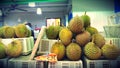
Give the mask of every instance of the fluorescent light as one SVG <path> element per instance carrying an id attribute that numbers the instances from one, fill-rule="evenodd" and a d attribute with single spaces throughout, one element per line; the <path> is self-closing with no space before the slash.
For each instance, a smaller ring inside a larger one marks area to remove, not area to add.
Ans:
<path id="1" fill-rule="evenodd" d="M 35 2 L 29 2 L 28 5 L 30 7 L 35 7 Z"/>
<path id="2" fill-rule="evenodd" d="M 42 14 L 42 12 L 41 8 L 37 8 L 37 14 Z"/>

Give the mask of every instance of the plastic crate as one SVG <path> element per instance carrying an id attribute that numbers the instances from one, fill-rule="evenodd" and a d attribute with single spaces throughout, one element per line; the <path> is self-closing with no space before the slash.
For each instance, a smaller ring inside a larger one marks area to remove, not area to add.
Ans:
<path id="1" fill-rule="evenodd" d="M 84 68 L 120 68 L 120 59 L 112 60 L 103 60 L 105 59 L 97 60 L 91 60 L 85 57 L 84 58 Z"/>
<path id="2" fill-rule="evenodd" d="M 57 63 L 49 63 L 49 68 L 83 68 L 83 64 L 81 60 L 77 61 L 57 61 Z"/>
<path id="3" fill-rule="evenodd" d="M 120 33 L 119 28 L 120 30 L 120 25 L 118 24 L 114 25 L 116 24 L 111 25 L 103 26 L 105 33 L 106 37 L 111 38 L 111 37 L 114 38 L 120 38 Z"/>
<path id="4" fill-rule="evenodd" d="M 25 38 L 13 38 L 16 39 L 22 40 L 21 41 L 23 45 L 23 48 L 22 55 L 27 55 L 31 53 L 32 51 L 32 49 L 34 45 L 34 40 L 32 36 L 31 37 Z M 6 38 L 8 39 L 2 39 L 2 42 L 6 45 L 7 45 L 14 40 L 10 38 Z"/>
<path id="5" fill-rule="evenodd" d="M 0 59 L 0 68 L 7 68 L 9 58 L 2 58 L 4 59 Z"/>
<path id="6" fill-rule="evenodd" d="M 119 47 L 120 49 L 120 38 L 105 38 L 106 42 L 109 43 L 111 42 L 109 41 L 113 42 L 111 43 Z"/>
<path id="7" fill-rule="evenodd" d="M 45 39 L 41 39 L 40 43 L 39 44 L 39 49 L 37 53 L 40 54 L 46 54 L 50 53 L 51 46 L 57 41 L 59 40 L 57 40 Z"/>
<path id="8" fill-rule="evenodd" d="M 13 58 L 8 61 L 8 68 L 43 68 L 43 62 L 41 62 L 34 60 L 29 60 L 29 57 L 31 56 L 21 56 L 17 58 Z"/>

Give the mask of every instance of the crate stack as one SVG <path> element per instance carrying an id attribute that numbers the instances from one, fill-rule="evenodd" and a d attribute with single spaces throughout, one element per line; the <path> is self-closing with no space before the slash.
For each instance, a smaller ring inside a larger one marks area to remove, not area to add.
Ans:
<path id="1" fill-rule="evenodd" d="M 22 29 L 24 29 L 24 27 L 26 31 L 27 29 L 29 32 L 29 28 L 28 30 L 26 26 L 25 25 L 25 24 L 18 24 L 18 25 L 12 26 L 7 25 L 0 27 L 1 34 L 0 35 L 0 39 L 1 37 L 0 42 L 3 43 L 4 47 L 5 45 L 5 50 L 8 50 L 6 49 L 9 44 L 15 40 L 20 40 L 18 41 L 22 44 L 20 44 L 22 47 L 22 51 L 21 51 L 19 56 L 15 57 L 10 57 L 7 53 L 6 51 L 5 53 L 5 57 L 1 58 L 0 61 L 0 67 L 3 68 L 11 68 L 10 63 L 12 66 L 12 62 L 14 62 L 13 58 L 14 60 L 15 58 L 15 60 L 20 57 L 22 56 L 26 57 L 31 54 L 33 46 L 34 46 L 34 40 L 33 36 L 29 35 L 30 36 L 26 35 L 30 33 L 26 33 L 28 32 L 23 30 Z M 20 29 L 18 29 L 18 33 L 21 34 L 22 32 L 20 32 L 19 31 L 23 31 L 24 34 L 22 35 L 25 35 L 21 37 L 16 35 L 15 28 L 16 30 L 18 26 L 19 25 L 21 25 L 23 26 L 18 28 Z M 19 65 L 19 63 L 15 62 L 16 64 L 14 65 Z M 12 67 L 15 68 L 17 67 Z M 16 45 L 15 43 L 14 45 Z"/>

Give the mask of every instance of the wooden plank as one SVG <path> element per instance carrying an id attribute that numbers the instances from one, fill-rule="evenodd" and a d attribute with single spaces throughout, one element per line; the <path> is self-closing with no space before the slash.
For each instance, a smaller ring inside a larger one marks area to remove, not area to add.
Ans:
<path id="1" fill-rule="evenodd" d="M 36 53 L 39 43 L 42 38 L 43 35 L 45 31 L 45 28 L 47 27 L 43 26 L 42 27 L 40 33 L 39 33 L 36 41 L 33 48 L 31 55 L 29 59 L 32 60 L 34 57 Z"/>

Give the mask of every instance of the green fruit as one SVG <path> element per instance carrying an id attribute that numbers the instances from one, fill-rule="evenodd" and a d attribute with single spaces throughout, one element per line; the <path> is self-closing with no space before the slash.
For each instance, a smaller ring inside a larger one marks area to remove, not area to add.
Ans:
<path id="1" fill-rule="evenodd" d="M 13 27 L 9 26 L 4 26 L 3 29 L 3 34 L 4 38 L 13 38 L 15 35 L 15 31 Z"/>
<path id="2" fill-rule="evenodd" d="M 46 28 L 46 34 L 48 39 L 56 39 L 58 36 L 60 30 L 60 26 L 48 26 L 50 27 Z"/>
<path id="3" fill-rule="evenodd" d="M 83 29 L 84 24 L 81 18 L 77 15 L 71 19 L 68 25 L 68 27 L 72 32 L 76 34 L 80 33 Z"/>
<path id="4" fill-rule="evenodd" d="M 27 37 L 28 33 L 28 30 L 25 24 L 19 24 L 13 29 L 15 29 L 15 33 L 18 38 L 20 38 Z"/>
<path id="5" fill-rule="evenodd" d="M 87 31 L 85 31 L 81 33 L 76 36 L 76 38 L 75 38 L 77 43 L 81 46 L 85 46 L 85 44 L 86 44 L 90 41 L 91 37 L 90 33 Z"/>
<path id="6" fill-rule="evenodd" d="M 92 42 L 90 42 L 86 44 L 84 48 L 84 53 L 86 56 L 87 57 L 90 59 L 99 59 L 101 56 L 101 49 Z"/>
<path id="7" fill-rule="evenodd" d="M 0 59 L 4 58 L 6 55 L 5 50 L 5 46 L 0 40 Z"/>
<path id="8" fill-rule="evenodd" d="M 85 14 L 81 16 L 82 19 L 84 23 L 84 28 L 88 27 L 89 25 L 90 27 L 90 18 L 87 14 L 86 16 L 86 11 Z"/>
<path id="9" fill-rule="evenodd" d="M 7 45 L 6 50 L 6 54 L 10 57 L 16 57 L 20 56 L 20 55 L 22 52 L 23 47 L 21 46 L 23 46 L 21 41 L 19 40 L 13 40 L 12 42 Z"/>
<path id="10" fill-rule="evenodd" d="M 101 34 L 97 33 L 92 35 L 92 39 L 94 39 L 94 41 L 92 42 L 96 43 L 94 44 L 101 48 L 105 43 L 105 39 Z"/>
<path id="11" fill-rule="evenodd" d="M 75 61 L 79 60 L 81 56 L 82 51 L 80 46 L 78 44 L 74 43 L 70 43 L 66 48 L 66 55 L 70 60 Z"/>
<path id="12" fill-rule="evenodd" d="M 103 56 L 109 59 L 115 59 L 120 55 L 120 51 L 118 47 L 116 45 L 110 44 L 106 44 L 101 48 Z"/>
<path id="13" fill-rule="evenodd" d="M 92 36 L 94 34 L 98 33 L 98 30 L 94 27 L 89 26 L 89 27 L 86 28 L 86 29 L 91 35 Z"/>
<path id="14" fill-rule="evenodd" d="M 59 37 L 62 43 L 66 46 L 70 44 L 72 39 L 72 32 L 67 28 L 62 28 L 59 34 Z"/>
<path id="15" fill-rule="evenodd" d="M 63 59 L 63 58 L 65 54 L 65 46 L 60 42 L 56 42 L 52 45 L 51 49 L 51 53 L 55 53 L 57 56 L 58 61 L 59 60 Z"/>

